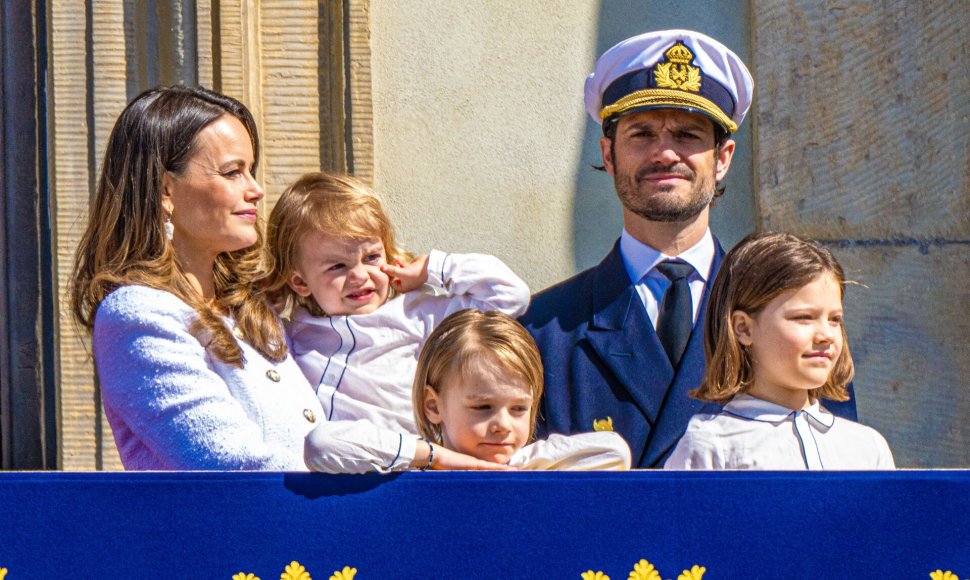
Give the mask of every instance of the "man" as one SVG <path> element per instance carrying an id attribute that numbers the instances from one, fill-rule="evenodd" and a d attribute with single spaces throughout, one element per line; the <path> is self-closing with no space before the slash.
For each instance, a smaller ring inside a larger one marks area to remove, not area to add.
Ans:
<path id="1" fill-rule="evenodd" d="M 621 42 L 602 55 L 586 82 L 585 100 L 588 113 L 605 131 L 600 141 L 604 169 L 612 177 L 623 208 L 624 231 L 612 250 L 598 265 L 536 295 L 522 322 L 535 338 L 544 359 L 546 389 L 540 419 L 540 434 L 612 429 L 626 437 L 638 467 L 660 467 L 684 431 L 690 417 L 704 406 L 686 394 L 701 383 L 704 373 L 703 319 L 709 287 L 725 252 L 708 229 L 711 201 L 724 191 L 720 184 L 728 173 L 736 144 L 729 136 L 737 130 L 750 106 L 753 88 L 752 76 L 738 56 L 714 39 L 690 30 L 648 32 Z M 854 403 L 838 410 L 854 419 Z"/>

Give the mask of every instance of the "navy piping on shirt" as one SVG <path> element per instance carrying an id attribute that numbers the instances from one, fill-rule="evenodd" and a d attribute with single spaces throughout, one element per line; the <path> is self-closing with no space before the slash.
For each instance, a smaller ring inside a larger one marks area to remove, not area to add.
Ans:
<path id="1" fill-rule="evenodd" d="M 387 470 L 391 470 L 398 459 L 400 458 L 401 450 L 403 446 L 403 434 L 399 434 L 399 444 L 398 448 L 397 453 L 390 463 L 383 468 Z"/>
<path id="2" fill-rule="evenodd" d="M 330 399 L 330 410 L 327 419 L 331 421 L 334 410 L 334 399 L 337 391 L 342 383 L 342 380 L 349 364 L 349 359 L 356 346 L 356 338 L 350 323 L 349 317 L 344 317 L 344 321 L 353 341 L 348 352 L 345 356 L 344 366 Z M 334 325 L 332 316 L 329 320 L 331 327 L 340 339 L 340 343 L 335 354 L 340 352 L 343 346 L 343 337 L 341 333 L 337 331 Z M 333 356 L 329 356 L 319 383 L 317 389 L 319 389 L 326 377 Z"/>
<path id="3" fill-rule="evenodd" d="M 448 289 L 448 285 L 445 279 L 445 266 L 446 262 L 450 259 L 451 255 L 450 253 L 445 255 L 444 259 L 442 259 L 441 266 L 440 277 L 441 283 L 443 288 Z"/>
<path id="4" fill-rule="evenodd" d="M 794 419 L 799 412 L 792 411 L 788 416 L 793 418 L 792 428 L 800 445 L 800 451 L 807 470 L 809 466 L 806 454 L 805 446 L 797 429 L 795 426 Z M 748 417 L 736 414 L 726 410 L 722 410 L 721 413 L 745 420 L 771 423 L 775 423 L 775 421 L 771 421 Z M 819 448 L 814 433 L 810 424 L 809 426 L 809 432 L 812 437 L 817 451 Z M 824 469 L 824 464 L 820 455 L 819 456 L 819 462 Z M 803 413 L 805 411 L 799 411 Z"/>
<path id="5" fill-rule="evenodd" d="M 820 454 L 820 450 L 817 441 L 814 434 L 814 431 L 809 423 L 809 432 L 812 438 L 815 445 L 816 453 L 818 457 L 821 468 L 824 469 L 824 463 Z M 805 467 L 808 467 L 807 462 Z M 808 423 L 808 421 L 805 422 Z"/>

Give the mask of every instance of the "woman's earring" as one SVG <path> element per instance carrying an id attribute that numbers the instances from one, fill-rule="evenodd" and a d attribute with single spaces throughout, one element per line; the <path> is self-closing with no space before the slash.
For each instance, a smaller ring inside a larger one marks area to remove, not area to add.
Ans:
<path id="1" fill-rule="evenodd" d="M 167 240 L 172 241 L 174 236 L 174 227 L 169 216 L 166 216 L 164 225 L 165 229 L 165 233 Z"/>

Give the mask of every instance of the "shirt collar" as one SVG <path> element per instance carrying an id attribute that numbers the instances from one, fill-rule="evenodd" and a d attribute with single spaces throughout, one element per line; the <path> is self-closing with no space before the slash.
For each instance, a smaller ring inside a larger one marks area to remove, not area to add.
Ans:
<path id="1" fill-rule="evenodd" d="M 641 242 L 632 236 L 624 228 L 620 240 L 620 250 L 623 262 L 631 281 L 637 283 L 658 264 L 665 260 L 676 258 L 684 261 L 692 266 L 703 281 L 707 282 L 715 252 L 715 247 L 712 234 L 709 227 L 699 242 L 677 256 L 668 256 Z"/>
<path id="2" fill-rule="evenodd" d="M 747 419 L 775 423 L 779 423 L 793 417 L 797 412 L 787 408 L 743 393 L 737 395 L 724 406 L 724 412 Z M 830 428 L 834 423 L 835 417 L 821 406 L 819 400 L 815 400 L 810 406 L 802 410 L 818 427 Z"/>

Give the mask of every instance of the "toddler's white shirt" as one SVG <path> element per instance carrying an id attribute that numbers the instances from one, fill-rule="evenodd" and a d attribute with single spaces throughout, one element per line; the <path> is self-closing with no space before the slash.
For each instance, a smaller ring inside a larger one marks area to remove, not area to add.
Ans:
<path id="1" fill-rule="evenodd" d="M 428 256 L 428 280 L 425 287 L 391 299 L 372 313 L 360 315 L 315 317 L 305 310 L 299 310 L 285 326 L 292 345 L 291 352 L 304 374 L 316 391 L 329 421 L 366 419 L 378 427 L 416 434 L 412 401 L 412 383 L 420 350 L 433 329 L 448 315 L 463 309 L 498 310 L 513 317 L 523 314 L 529 304 L 530 292 L 528 286 L 496 257 L 482 254 L 447 254 L 434 250 Z"/>

